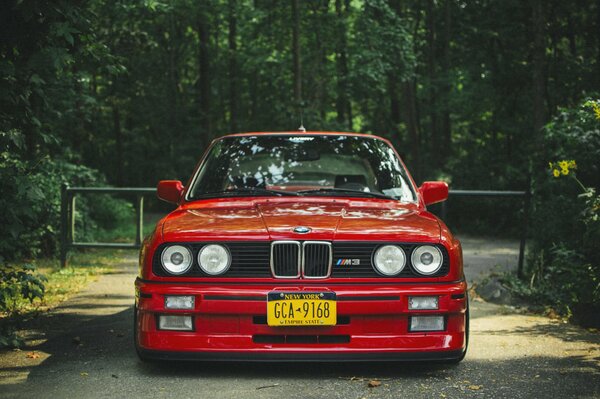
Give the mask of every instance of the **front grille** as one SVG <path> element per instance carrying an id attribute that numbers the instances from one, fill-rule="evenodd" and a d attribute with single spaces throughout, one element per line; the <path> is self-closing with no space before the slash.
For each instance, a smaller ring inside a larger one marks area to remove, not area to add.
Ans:
<path id="1" fill-rule="evenodd" d="M 303 276 L 307 278 L 328 278 L 331 272 L 332 258 L 332 251 L 330 242 L 310 241 L 303 242 L 303 257 L 302 262 Z"/>
<path id="2" fill-rule="evenodd" d="M 301 258 L 300 249 L 301 247 L 299 242 L 295 241 L 277 241 L 272 243 L 271 248 L 271 258 L 270 263 L 273 276 L 277 278 L 297 278 L 300 276 Z"/>
<path id="3" fill-rule="evenodd" d="M 193 265 L 188 272 L 176 277 L 214 277 L 203 272 L 198 264 L 197 257 L 201 248 L 209 244 L 221 244 L 228 248 L 232 257 L 231 268 L 221 277 L 232 278 L 240 277 L 257 278 L 298 278 L 302 276 L 308 279 L 313 278 L 422 278 L 441 277 L 447 275 L 450 269 L 449 257 L 446 248 L 439 244 L 434 245 L 441 250 L 443 257 L 442 268 L 433 276 L 423 276 L 416 272 L 410 263 L 411 252 L 421 244 L 411 243 L 389 243 L 403 247 L 407 258 L 407 265 L 399 275 L 389 277 L 378 274 L 373 268 L 372 257 L 377 248 L 388 243 L 374 242 L 342 242 L 308 241 L 302 243 L 298 241 L 252 242 L 239 241 L 235 242 L 172 243 L 160 245 L 155 252 L 152 266 L 154 275 L 164 277 L 173 277 L 162 268 L 160 257 L 165 245 L 184 245 L 192 251 Z"/>
<path id="4" fill-rule="evenodd" d="M 270 242 L 214 242 L 216 244 L 225 245 L 229 250 L 232 257 L 231 267 L 223 276 L 228 277 L 271 278 L 271 273 L 269 269 L 270 251 Z M 203 272 L 199 266 L 197 258 L 201 248 L 213 242 L 207 242 L 203 243 L 171 243 L 167 245 L 184 245 L 192 251 L 193 259 L 193 264 L 190 271 L 179 277 L 214 277 Z M 153 274 L 158 276 L 173 277 L 164 270 L 161 264 L 160 256 L 166 244 L 162 244 L 157 250 L 153 259 Z"/>

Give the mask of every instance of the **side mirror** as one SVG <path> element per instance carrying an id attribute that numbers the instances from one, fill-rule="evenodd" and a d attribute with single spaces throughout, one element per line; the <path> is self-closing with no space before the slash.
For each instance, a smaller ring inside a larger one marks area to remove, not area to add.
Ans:
<path id="1" fill-rule="evenodd" d="M 444 201 L 448 198 L 449 189 L 447 183 L 442 181 L 429 181 L 423 183 L 419 188 L 420 193 L 423 198 L 425 205 L 433 204 Z"/>
<path id="2" fill-rule="evenodd" d="M 163 180 L 158 182 L 157 189 L 157 194 L 158 198 L 167 202 L 177 204 L 179 201 L 183 192 L 184 187 L 181 181 L 175 180 Z"/>

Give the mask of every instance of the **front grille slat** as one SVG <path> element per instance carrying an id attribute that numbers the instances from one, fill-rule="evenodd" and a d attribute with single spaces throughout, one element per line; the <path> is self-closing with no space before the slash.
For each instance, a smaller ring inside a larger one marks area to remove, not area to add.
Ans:
<path id="1" fill-rule="evenodd" d="M 270 262 L 272 275 L 277 278 L 296 278 L 300 276 L 300 243 L 296 241 L 274 241 L 271 245 L 271 258 Z"/>
<path id="2" fill-rule="evenodd" d="M 331 269 L 332 250 L 330 242 L 314 241 L 307 241 L 303 243 L 303 276 L 307 278 L 325 278 L 329 277 Z"/>

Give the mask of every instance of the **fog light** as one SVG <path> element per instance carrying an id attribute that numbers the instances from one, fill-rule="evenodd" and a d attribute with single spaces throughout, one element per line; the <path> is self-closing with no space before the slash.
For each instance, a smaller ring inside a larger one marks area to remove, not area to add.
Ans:
<path id="1" fill-rule="evenodd" d="M 443 331 L 445 326 L 444 325 L 444 316 L 412 316 L 410 320 L 410 331 Z"/>
<path id="2" fill-rule="evenodd" d="M 165 309 L 183 309 L 187 310 L 194 309 L 195 297 L 193 296 L 165 296 Z"/>
<path id="3" fill-rule="evenodd" d="M 439 308 L 438 301 L 439 297 L 435 296 L 415 296 L 413 297 L 409 297 L 408 306 L 409 310 L 434 310 Z"/>
<path id="4" fill-rule="evenodd" d="M 193 327 L 192 316 L 170 315 L 159 315 L 159 329 L 162 330 L 192 331 Z"/>

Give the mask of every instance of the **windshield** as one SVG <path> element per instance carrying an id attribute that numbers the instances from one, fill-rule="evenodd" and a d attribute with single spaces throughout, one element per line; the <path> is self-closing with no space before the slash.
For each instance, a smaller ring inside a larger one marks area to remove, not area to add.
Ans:
<path id="1" fill-rule="evenodd" d="M 187 200 L 222 196 L 275 195 L 307 195 L 387 197 L 404 201 L 414 202 L 416 197 L 405 170 L 391 147 L 379 139 L 361 136 L 325 135 L 266 135 L 227 137 L 215 142 L 206 160 L 194 179 Z"/>

